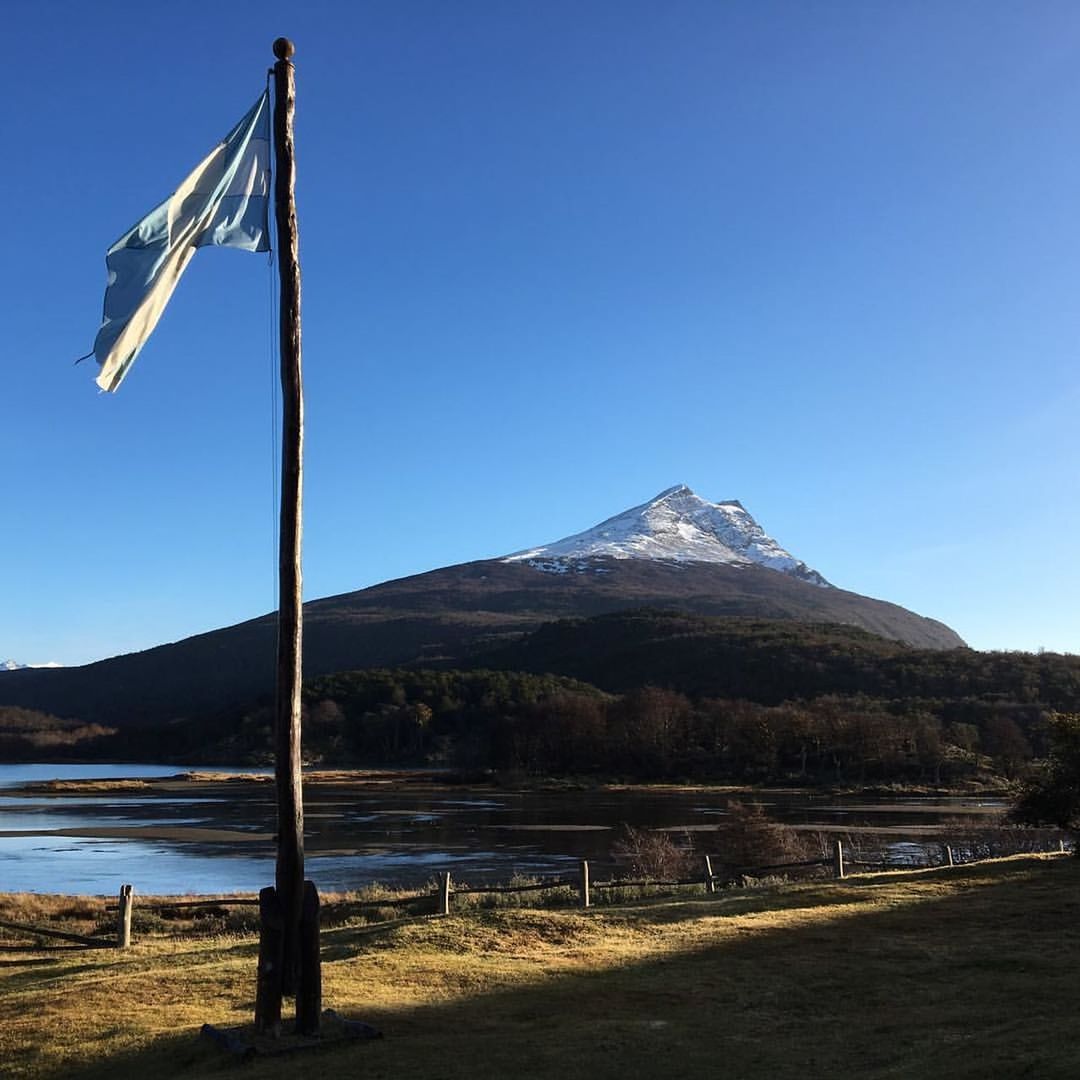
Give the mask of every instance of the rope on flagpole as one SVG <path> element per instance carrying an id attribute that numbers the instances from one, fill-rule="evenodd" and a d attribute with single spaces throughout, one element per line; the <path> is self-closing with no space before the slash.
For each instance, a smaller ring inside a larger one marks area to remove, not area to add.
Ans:
<path id="1" fill-rule="evenodd" d="M 272 608 L 276 609 L 279 601 L 278 558 L 279 539 L 277 525 L 279 501 L 279 481 L 280 455 L 278 421 L 280 410 L 280 384 L 279 361 L 275 332 L 278 320 L 276 275 L 271 252 L 271 261 L 268 266 L 269 314 L 268 348 L 269 358 L 270 395 L 269 402 L 271 501 L 270 509 L 272 542 L 271 546 Z"/>
<path id="2" fill-rule="evenodd" d="M 277 331 L 279 320 L 277 279 L 275 271 L 276 235 L 271 231 L 271 241 L 268 256 L 269 321 L 268 330 L 268 346 L 270 385 L 270 420 L 271 526 L 271 571 L 272 585 L 271 589 L 272 609 L 277 609 L 279 602 L 278 550 L 279 546 L 278 526 L 280 454 L 278 421 L 280 413 L 280 357 L 277 340 Z M 268 231 L 275 229 L 275 214 L 268 214 Z M 273 68 L 268 68 L 266 81 L 268 94 L 270 90 Z M 271 153 L 269 167 L 273 170 L 273 157 Z M 273 188 L 272 181 L 268 187 L 272 194 Z"/>

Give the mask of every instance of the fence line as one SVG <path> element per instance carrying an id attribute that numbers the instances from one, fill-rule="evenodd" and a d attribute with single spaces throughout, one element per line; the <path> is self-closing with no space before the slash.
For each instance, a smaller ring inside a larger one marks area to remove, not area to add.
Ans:
<path id="1" fill-rule="evenodd" d="M 131 923 L 134 895 L 134 890 L 132 884 L 123 884 L 120 888 L 117 905 L 106 907 L 106 911 L 113 910 L 118 911 L 116 938 L 102 937 L 96 938 L 53 929 L 33 924 L 0 920 L 0 928 L 19 931 L 38 937 L 44 937 L 64 940 L 86 948 L 114 948 L 125 949 L 130 947 Z M 32 945 L 26 951 L 32 951 Z"/>
<path id="2" fill-rule="evenodd" d="M 218 899 L 208 899 L 189 901 L 164 902 L 149 906 L 145 909 L 153 911 L 180 909 L 187 909 L 208 908 L 226 906 L 251 906 L 258 907 L 259 903 L 258 898 L 242 897 L 229 897 Z M 111 906 L 106 910 L 114 910 L 116 906 Z"/>
<path id="3" fill-rule="evenodd" d="M 847 854 L 842 839 L 835 839 L 830 857 L 759 866 L 732 866 L 727 874 L 716 874 L 713 869 L 713 860 L 720 856 L 702 855 L 704 874 L 693 878 L 667 879 L 646 878 L 597 881 L 591 878 L 591 868 L 588 860 L 580 860 L 577 880 L 561 876 L 521 885 L 492 885 L 464 886 L 451 889 L 450 872 L 440 872 L 435 898 L 435 914 L 449 914 L 451 896 L 517 894 L 576 888 L 580 907 L 591 907 L 591 893 L 596 890 L 651 887 L 656 888 L 673 888 L 687 886 L 703 887 L 707 893 L 714 893 L 717 885 L 764 873 L 832 866 L 834 878 L 845 879 L 849 866 L 889 870 L 926 869 L 964 865 L 985 860 L 976 854 L 965 860 L 957 860 L 954 846 L 942 844 L 943 859 L 942 863 L 903 864 L 853 859 Z M 420 894 L 396 902 L 401 903 L 418 903 L 432 894 Z M 1062 854 L 1066 852 L 1064 840 L 1058 840 L 1056 851 Z M 356 906 L 378 906 L 387 902 L 365 901 Z M 1000 856 L 990 854 L 984 858 L 995 858 Z M 1045 849 L 1028 853 L 1046 853 Z"/>
<path id="4" fill-rule="evenodd" d="M 67 932 L 63 932 L 35 925 L 16 922 L 0 921 L 0 927 L 30 933 L 36 936 L 41 936 L 63 940 L 79 944 L 89 948 L 111 948 L 116 944 L 108 939 L 92 938 Z"/>
<path id="5" fill-rule="evenodd" d="M 572 879 L 558 878 L 541 882 L 512 886 L 463 886 L 452 890 L 456 895 L 523 893 L 533 891 L 577 886 L 577 881 Z"/>
<path id="6" fill-rule="evenodd" d="M 433 901 L 434 915 L 450 914 L 452 896 L 519 894 L 571 888 L 576 890 L 581 908 L 590 908 L 592 891 L 634 888 L 673 888 L 689 886 L 703 887 L 706 893 L 715 893 L 717 886 L 764 873 L 819 867 L 832 867 L 834 879 L 844 879 L 851 867 L 879 870 L 902 870 L 948 868 L 1003 857 L 997 854 L 977 855 L 969 848 L 969 858 L 960 858 L 957 846 L 941 844 L 941 862 L 897 864 L 879 860 L 861 860 L 850 857 L 842 840 L 837 838 L 829 857 L 760 866 L 727 866 L 727 874 L 714 873 L 713 862 L 720 856 L 702 855 L 703 873 L 693 878 L 663 879 L 655 878 L 592 880 L 589 860 L 580 860 L 578 876 L 571 878 L 561 876 L 519 885 L 487 885 L 452 887 L 449 870 L 438 873 L 435 892 L 401 897 L 352 901 L 350 907 L 363 909 L 408 906 Z M 120 889 L 117 904 L 106 905 L 105 912 L 117 912 L 117 930 L 115 938 L 106 937 L 94 938 L 30 924 L 0 920 L 0 928 L 69 941 L 87 948 L 129 948 L 131 940 L 131 921 L 134 904 L 133 885 L 123 884 Z M 247 897 L 223 897 L 194 900 L 161 901 L 145 906 L 144 910 L 156 913 L 185 909 L 258 906 L 259 899 Z M 1064 839 L 1060 839 L 1052 852 L 1064 855 L 1067 851 Z M 1048 850 L 1029 850 L 1014 854 L 1047 854 Z"/>

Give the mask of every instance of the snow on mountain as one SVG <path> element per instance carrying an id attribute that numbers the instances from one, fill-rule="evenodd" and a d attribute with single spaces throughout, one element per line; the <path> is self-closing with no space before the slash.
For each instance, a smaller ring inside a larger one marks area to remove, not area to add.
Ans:
<path id="1" fill-rule="evenodd" d="M 9 659 L 0 662 L 0 672 L 26 669 L 31 668 L 55 668 L 63 666 L 56 662 L 50 662 L 42 664 L 23 664 L 13 660 Z"/>
<path id="2" fill-rule="evenodd" d="M 662 492 L 648 502 L 617 515 L 583 532 L 552 543 L 503 557 L 502 563 L 524 562 L 546 572 L 563 573 L 580 568 L 581 561 L 598 558 L 623 559 L 647 559 L 686 563 L 720 563 L 735 566 L 760 565 L 823 587 L 831 587 L 824 577 L 790 554 L 771 538 L 737 500 L 710 503 L 682 484 Z"/>

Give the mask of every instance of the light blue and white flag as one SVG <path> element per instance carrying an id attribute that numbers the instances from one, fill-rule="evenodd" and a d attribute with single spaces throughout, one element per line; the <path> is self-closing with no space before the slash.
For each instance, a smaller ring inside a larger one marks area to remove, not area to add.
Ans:
<path id="1" fill-rule="evenodd" d="M 198 247 L 209 245 L 236 247 L 253 252 L 269 250 L 268 208 L 269 198 L 269 95 L 264 93 L 250 111 L 179 186 L 172 196 L 148 214 L 107 250 L 108 281 L 104 304 L 104 319 L 94 343 L 94 354 L 101 368 L 96 381 L 103 390 L 115 392 L 157 323 L 181 275 Z"/>

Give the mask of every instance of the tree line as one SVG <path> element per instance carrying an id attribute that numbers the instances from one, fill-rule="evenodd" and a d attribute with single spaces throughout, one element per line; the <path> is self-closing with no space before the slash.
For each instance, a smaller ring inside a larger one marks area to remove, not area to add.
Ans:
<path id="1" fill-rule="evenodd" d="M 665 780 L 790 781 L 836 784 L 890 783 L 949 784 L 991 773 L 1015 778 L 1042 748 L 1042 709 L 997 703 L 958 711 L 965 719 L 945 719 L 917 703 L 880 701 L 861 696 L 824 695 L 811 701 L 769 705 L 719 698 L 692 699 L 681 692 L 646 685 L 619 696 L 560 685 L 526 696 L 502 696 L 488 688 L 475 696 L 453 692 L 466 685 L 474 690 L 506 677 L 503 673 L 409 673 L 399 682 L 390 671 L 317 682 L 307 688 L 306 747 L 329 762 L 351 760 L 389 764 L 433 764 L 541 775 L 570 775 Z M 424 692 L 422 675 L 455 685 L 450 694 Z M 369 675 L 390 692 L 373 701 Z"/>
<path id="2" fill-rule="evenodd" d="M 117 730 L 94 723 L 84 723 L 77 719 L 62 718 L 38 711 L 14 706 L 0 706 L 0 762 L 40 760 L 46 758 L 78 756 L 89 747 L 100 749 Z"/>
<path id="3" fill-rule="evenodd" d="M 326 765 L 436 766 L 527 775 L 755 783 L 789 782 L 852 785 L 875 783 L 939 784 L 1020 776 L 1033 758 L 1045 754 L 1044 706 L 999 701 L 877 700 L 864 695 L 830 695 L 773 705 L 721 698 L 695 698 L 676 690 L 648 685 L 615 695 L 570 679 L 517 672 L 395 669 L 342 673 L 310 681 L 304 688 L 304 753 L 308 762 Z M 103 741 L 147 754 L 191 762 L 271 762 L 273 710 L 269 702 L 230 714 L 141 732 L 129 730 Z"/>

